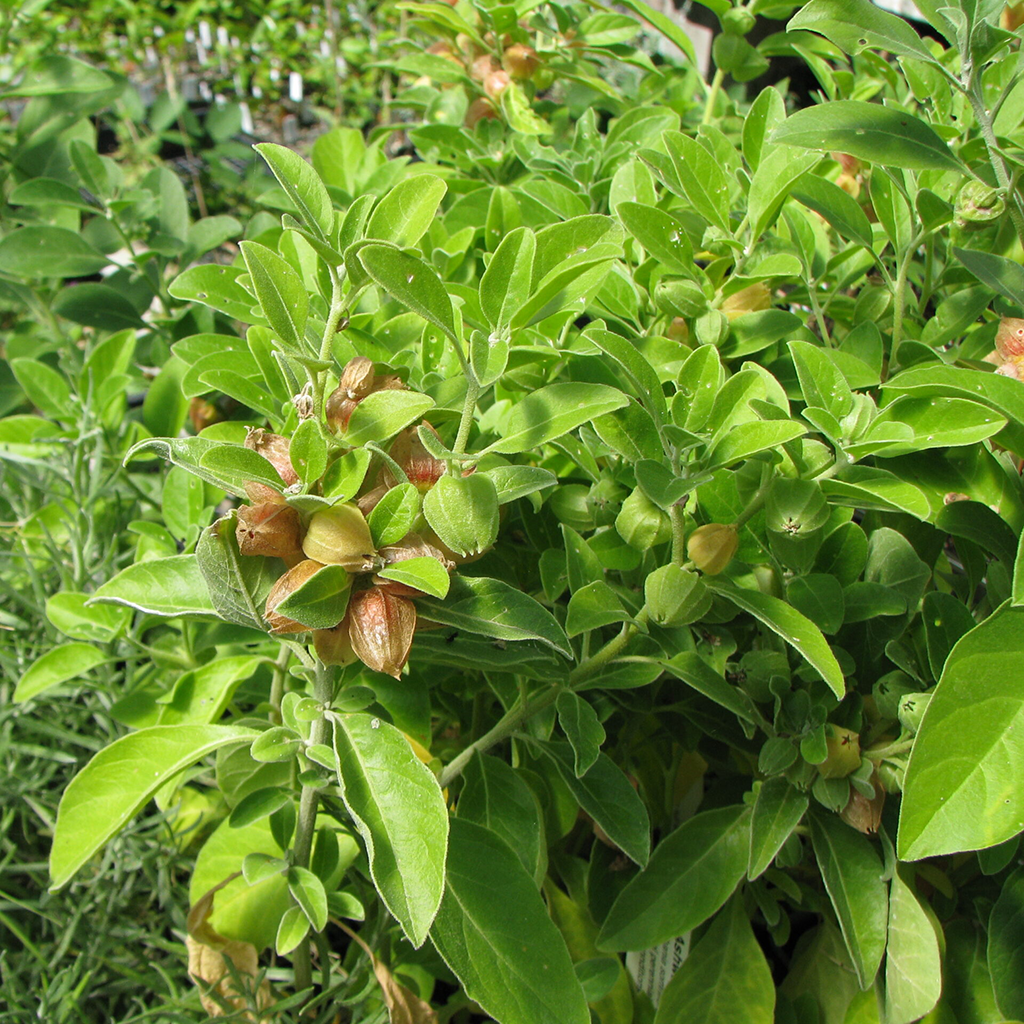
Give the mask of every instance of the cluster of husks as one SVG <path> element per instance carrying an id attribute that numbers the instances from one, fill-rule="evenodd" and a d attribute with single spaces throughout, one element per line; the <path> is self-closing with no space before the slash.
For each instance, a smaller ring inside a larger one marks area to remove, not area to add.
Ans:
<path id="1" fill-rule="evenodd" d="M 399 482 L 386 466 L 375 484 L 356 500 L 326 507 L 306 517 L 287 503 L 284 495 L 265 484 L 253 483 L 246 488 L 251 504 L 237 509 L 236 537 L 240 553 L 283 559 L 288 569 L 275 583 L 266 600 L 265 617 L 270 632 L 275 635 L 310 634 L 319 659 L 329 665 L 347 665 L 359 659 L 372 669 L 398 677 L 408 658 L 418 619 L 412 598 L 421 594 L 412 587 L 382 578 L 380 571 L 406 559 L 432 557 L 451 572 L 456 562 L 429 530 L 408 533 L 399 543 L 376 549 L 366 517 L 388 490 Z M 346 365 L 339 385 L 325 404 L 330 428 L 342 433 L 358 403 L 374 391 L 403 386 L 397 377 L 377 375 L 371 361 L 359 356 Z M 389 454 L 420 492 L 427 492 L 444 475 L 445 465 L 428 454 L 413 427 L 394 440 Z M 326 592 L 337 591 L 338 623 L 319 629 L 330 616 L 320 600 L 312 617 L 281 612 L 282 605 L 321 572 L 331 566 L 343 568 L 350 577 L 346 585 L 337 583 L 337 572 Z M 299 481 L 289 458 L 289 439 L 263 430 L 253 430 L 246 439 L 246 446 L 260 453 L 274 466 L 286 487 Z"/>

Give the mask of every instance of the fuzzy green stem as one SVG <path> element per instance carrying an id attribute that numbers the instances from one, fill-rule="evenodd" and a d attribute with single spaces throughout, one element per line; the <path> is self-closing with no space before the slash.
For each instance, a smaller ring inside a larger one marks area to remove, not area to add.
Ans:
<path id="1" fill-rule="evenodd" d="M 302 789 L 293 850 L 293 864 L 308 869 L 315 830 L 319 789 L 314 786 L 305 785 Z M 304 941 L 297 947 L 293 961 L 296 991 L 301 991 L 310 988 L 312 984 L 312 970 L 309 942 Z M 314 697 L 321 705 L 328 706 L 333 698 L 333 686 L 331 670 L 326 666 L 318 662 L 314 683 Z M 324 714 L 311 723 L 310 744 L 323 744 L 328 740 L 330 725 Z"/>
<path id="2" fill-rule="evenodd" d="M 725 73 L 721 68 L 717 68 L 713 77 L 710 90 L 708 94 L 701 123 L 704 124 L 709 124 L 713 118 L 714 110 L 721 87 L 725 77 Z"/>
<path id="3" fill-rule="evenodd" d="M 734 528 L 738 530 L 748 522 L 760 509 L 764 503 L 773 481 L 774 475 L 769 473 L 747 505 L 732 524 Z"/>
<path id="4" fill-rule="evenodd" d="M 897 367 L 899 347 L 902 341 L 903 325 L 903 319 L 905 307 L 905 297 L 909 268 L 916 245 L 909 247 L 901 260 L 893 291 L 894 308 L 893 313 L 893 325 L 888 366 L 883 378 L 887 378 L 890 372 Z"/>
<path id="5" fill-rule="evenodd" d="M 333 340 L 343 316 L 347 305 L 343 299 L 342 288 L 343 278 L 335 272 L 332 277 L 332 300 L 321 343 L 319 354 L 319 361 L 325 363 L 330 362 Z M 322 371 L 311 375 L 313 390 L 314 408 L 318 417 L 322 420 L 326 371 Z"/>
<path id="6" fill-rule="evenodd" d="M 286 647 L 282 647 L 274 664 L 269 703 L 271 708 L 270 721 L 276 724 L 281 724 L 281 704 L 284 693 L 284 686 L 287 669 L 291 656 L 291 651 Z"/>
<path id="7" fill-rule="evenodd" d="M 672 529 L 672 562 L 678 565 L 682 565 L 686 558 L 685 535 L 685 525 L 683 508 L 679 505 L 673 505 L 669 511 Z"/>
<path id="8" fill-rule="evenodd" d="M 1005 161 L 1000 151 L 994 131 L 992 114 L 986 110 L 978 81 L 972 73 L 970 86 L 966 92 L 980 129 L 989 157 L 990 163 L 999 185 L 1005 197 L 1009 214 L 1020 241 L 1024 246 L 1024 216 L 1011 182 Z"/>
<path id="9" fill-rule="evenodd" d="M 467 371 L 467 390 L 457 436 L 452 451 L 457 456 L 465 454 L 477 402 L 481 389 L 478 382 L 467 366 L 463 369 Z"/>

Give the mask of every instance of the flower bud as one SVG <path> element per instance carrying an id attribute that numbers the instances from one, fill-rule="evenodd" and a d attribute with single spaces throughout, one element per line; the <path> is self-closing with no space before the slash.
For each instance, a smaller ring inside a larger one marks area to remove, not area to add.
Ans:
<path id="1" fill-rule="evenodd" d="M 675 564 L 670 564 L 657 569 L 648 576 L 645 582 L 645 603 L 651 618 L 658 625 L 669 627 L 681 626 L 697 621 L 707 613 L 711 606 L 712 598 L 701 578 L 696 573 L 686 570 Z"/>
<path id="2" fill-rule="evenodd" d="M 412 427 L 398 435 L 390 450 L 390 456 L 404 471 L 409 481 L 422 493 L 430 490 L 445 473 L 446 469 L 444 462 L 435 458 L 427 452 L 420 439 L 416 428 Z M 382 471 L 382 480 L 389 487 L 395 486 L 398 482 L 386 465 Z M 436 433 L 429 424 L 424 424 L 427 428 Z"/>
<path id="3" fill-rule="evenodd" d="M 241 506 L 237 512 L 236 539 L 242 555 L 261 555 L 280 558 L 290 565 L 300 561 L 303 555 L 300 517 L 297 510 L 288 505 L 273 501 L 269 501 L 250 506 Z"/>
<path id="4" fill-rule="evenodd" d="M 269 592 L 266 602 L 264 615 L 272 635 L 282 635 L 305 632 L 310 628 L 275 612 L 277 606 L 322 568 L 323 564 L 310 558 L 300 562 L 278 579 Z"/>
<path id="5" fill-rule="evenodd" d="M 818 772 L 821 777 L 827 779 L 843 778 L 849 775 L 861 765 L 860 737 L 858 733 L 842 727 L 831 725 L 827 727 L 826 745 L 827 749 L 827 757 L 818 767 Z"/>
<path id="6" fill-rule="evenodd" d="M 761 280 L 745 287 L 723 300 L 720 309 L 731 321 L 751 312 L 766 310 L 771 308 L 771 294 L 767 285 Z"/>
<path id="7" fill-rule="evenodd" d="M 755 15 L 749 10 L 745 8 L 730 8 L 721 14 L 720 19 L 723 30 L 726 34 L 743 37 L 750 33 L 756 24 Z"/>
<path id="8" fill-rule="evenodd" d="M 687 542 L 687 554 L 696 567 L 708 575 L 716 575 L 722 572 L 731 561 L 739 547 L 739 539 L 737 529 L 731 525 L 712 523 L 699 527 L 692 532 Z"/>
<path id="9" fill-rule="evenodd" d="M 529 80 L 540 65 L 540 60 L 535 50 L 530 46 L 520 43 L 516 43 L 506 49 L 501 60 L 505 70 L 514 80 Z"/>
<path id="10" fill-rule="evenodd" d="M 416 621 L 416 606 L 407 598 L 393 595 L 378 587 L 372 587 L 353 595 L 349 607 L 349 637 L 352 649 L 368 668 L 399 678 L 410 652 Z"/>
<path id="11" fill-rule="evenodd" d="M 350 641 L 349 634 L 349 617 L 347 616 L 335 627 L 331 629 L 312 630 L 312 636 L 313 644 L 318 658 L 325 666 L 345 666 L 353 663 L 357 658 Z"/>
<path id="12" fill-rule="evenodd" d="M 488 97 L 494 100 L 498 100 L 510 84 L 511 80 L 509 75 L 506 71 L 499 69 L 488 74 L 484 81 L 484 90 Z"/>
<path id="13" fill-rule="evenodd" d="M 248 430 L 245 440 L 245 447 L 255 451 L 269 461 L 281 478 L 285 485 L 289 486 L 298 482 L 299 478 L 290 461 L 290 439 L 269 432 L 261 428 Z"/>
<path id="14" fill-rule="evenodd" d="M 310 520 L 302 547 L 306 556 L 325 564 L 336 564 L 344 566 L 350 572 L 366 571 L 371 567 L 375 553 L 371 536 L 365 517 L 355 505 L 344 503 L 316 512 Z"/>

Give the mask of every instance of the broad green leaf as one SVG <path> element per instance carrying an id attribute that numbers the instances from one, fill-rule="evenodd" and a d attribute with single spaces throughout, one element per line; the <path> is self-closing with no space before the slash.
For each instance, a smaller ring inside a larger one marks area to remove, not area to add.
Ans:
<path id="1" fill-rule="evenodd" d="M 653 1024 L 738 1024 L 771 1024 L 775 1019 L 775 986 L 769 966 L 751 927 L 742 899 L 736 897 L 718 916 L 672 977 L 662 993 Z"/>
<path id="2" fill-rule="evenodd" d="M 635 388 L 639 401 L 650 413 L 655 422 L 662 423 L 668 419 L 668 408 L 658 374 L 646 356 L 628 340 L 613 332 L 590 326 L 583 335 L 617 363 Z"/>
<path id="3" fill-rule="evenodd" d="M 602 580 L 597 580 L 579 588 L 572 596 L 567 610 L 565 628 L 568 636 L 573 637 L 615 622 L 629 621 L 631 616 L 611 586 Z"/>
<path id="4" fill-rule="evenodd" d="M 774 222 L 783 203 L 797 182 L 819 162 L 819 156 L 798 151 L 786 146 L 774 146 L 762 155 L 761 162 L 752 176 L 748 199 L 748 212 L 753 240 L 758 239 Z"/>
<path id="5" fill-rule="evenodd" d="M 62 591 L 48 597 L 45 604 L 45 616 L 59 631 L 76 640 L 108 644 L 119 636 L 131 620 L 131 612 L 123 607 L 113 607 L 103 604 L 91 604 L 96 595 L 67 591 Z"/>
<path id="6" fill-rule="evenodd" d="M 697 64 L 697 58 L 692 41 L 683 29 L 671 18 L 658 9 L 649 5 L 643 0 L 622 0 L 621 6 L 625 7 L 633 12 L 652 25 L 685 53 L 693 63 Z"/>
<path id="7" fill-rule="evenodd" d="M 14 703 L 22 703 L 52 687 L 79 677 L 108 660 L 107 656 L 92 644 L 84 643 L 69 643 L 52 648 L 37 658 L 21 677 L 15 689 L 12 699 Z"/>
<path id="8" fill-rule="evenodd" d="M 835 100 L 797 111 L 773 132 L 770 141 L 822 151 L 840 151 L 873 163 L 913 170 L 952 170 L 964 172 L 963 164 L 928 124 L 900 110 L 858 100 Z"/>
<path id="9" fill-rule="evenodd" d="M 240 268 L 216 264 L 203 264 L 186 270 L 170 283 L 168 290 L 172 297 L 184 300 L 199 302 L 245 323 L 257 322 L 260 317 L 253 315 L 254 297 L 236 280 L 243 272 Z"/>
<path id="10" fill-rule="evenodd" d="M 443 600 L 447 594 L 451 581 L 451 575 L 438 560 L 430 556 L 401 560 L 380 571 L 379 576 L 414 588 L 430 596 Z"/>
<path id="11" fill-rule="evenodd" d="M 883 50 L 897 56 L 909 56 L 933 65 L 937 63 L 931 52 L 911 25 L 904 19 L 879 8 L 867 0 L 813 0 L 800 8 L 786 27 L 789 32 L 805 30 L 820 33 L 848 54 L 859 54 L 866 49 Z"/>
<path id="12" fill-rule="evenodd" d="M 327 895 L 322 881 L 310 870 L 293 865 L 288 871 L 286 876 L 290 892 L 315 932 L 320 932 L 326 927 L 328 915 Z"/>
<path id="13" fill-rule="evenodd" d="M 299 352 L 305 348 L 304 333 L 308 314 L 309 298 L 302 280 L 290 264 L 277 253 L 256 242 L 242 241 L 240 246 L 256 297 L 268 324 L 287 346 Z"/>
<path id="14" fill-rule="evenodd" d="M 375 547 L 379 548 L 398 543 L 412 529 L 421 512 L 423 503 L 422 496 L 413 483 L 406 482 L 390 488 L 372 510 L 367 520 Z"/>
<path id="15" fill-rule="evenodd" d="M 627 395 L 608 385 L 566 382 L 546 386 L 527 395 L 514 408 L 508 419 L 503 437 L 485 450 L 509 454 L 536 448 L 567 433 L 594 418 L 625 406 L 628 402 Z"/>
<path id="16" fill-rule="evenodd" d="M 547 858 L 543 814 L 535 794 L 518 772 L 500 758 L 478 753 L 468 764 L 463 775 L 463 787 L 459 796 L 458 809 L 460 819 L 474 822 L 485 827 L 505 841 L 516 854 L 538 887 L 546 874 Z"/>
<path id="17" fill-rule="evenodd" d="M 562 313 L 575 307 L 581 315 L 592 297 L 598 292 L 611 270 L 614 260 L 621 255 L 620 246 L 601 243 L 590 249 L 582 249 L 571 254 L 536 284 L 527 302 L 513 316 L 511 326 L 513 330 L 534 325 L 557 313 Z"/>
<path id="18" fill-rule="evenodd" d="M 117 82 L 101 70 L 80 60 L 61 54 L 49 54 L 34 61 L 15 84 L 3 89 L 4 99 L 53 95 L 94 93 L 111 89 Z M 27 21 L 42 8 L 37 8 L 30 11 L 26 10 L 23 15 Z"/>
<path id="19" fill-rule="evenodd" d="M 959 398 L 934 397 L 930 398 L 902 396 L 882 409 L 869 428 L 847 447 L 848 452 L 858 457 L 869 452 L 881 457 L 892 457 L 931 448 L 971 445 L 998 434 L 1007 424 L 1006 418 L 997 414 L 986 405 Z M 907 427 L 910 435 L 887 441 L 887 429 L 895 424 L 902 434 Z"/>
<path id="20" fill-rule="evenodd" d="M 172 617 L 182 615 L 214 615 L 215 611 L 195 555 L 176 555 L 129 565 L 97 589 L 90 599 L 95 602 L 106 602 L 123 605 L 151 614 Z"/>
<path id="21" fill-rule="evenodd" d="M 729 232 L 729 186 L 725 171 L 708 150 L 695 140 L 679 132 L 669 131 L 663 133 L 662 140 L 668 152 L 684 198 L 688 199 L 696 211 L 709 222 L 724 231 Z"/>
<path id="22" fill-rule="evenodd" d="M 417 605 L 424 618 L 463 630 L 507 641 L 518 640 L 538 640 L 567 657 L 571 656 L 569 643 L 564 632 L 550 612 L 527 594 L 501 581 L 484 577 L 455 576 L 445 602 L 427 598 L 418 600 Z"/>
<path id="23" fill-rule="evenodd" d="M 845 378 L 835 362 L 824 349 L 803 341 L 790 341 L 788 345 L 797 373 L 802 395 L 807 406 L 825 409 L 839 421 L 852 410 L 854 402 L 853 394 Z"/>
<path id="24" fill-rule="evenodd" d="M 253 675 L 261 664 L 261 658 L 240 655 L 231 657 L 221 657 L 200 667 L 184 673 L 177 680 L 172 691 L 157 701 L 160 707 L 159 725 L 214 724 L 220 719 L 239 684 Z"/>
<path id="25" fill-rule="evenodd" d="M 928 662 L 933 678 L 940 679 L 947 657 L 958 640 L 977 625 L 968 607 L 951 594 L 933 591 L 924 596 L 921 618 L 924 626 Z"/>
<path id="26" fill-rule="evenodd" d="M 871 225 L 860 204 L 835 184 L 812 173 L 807 173 L 795 184 L 791 193 L 794 199 L 822 216 L 841 236 L 870 250 L 873 243 Z"/>
<path id="27" fill-rule="evenodd" d="M 1020 264 L 999 255 L 978 250 L 961 248 L 953 246 L 952 252 L 968 271 L 985 285 L 1006 298 L 1024 311 L 1024 268 Z"/>
<path id="28" fill-rule="evenodd" d="M 691 244 L 682 222 L 666 211 L 649 205 L 626 201 L 618 205 L 616 212 L 629 234 L 637 240 L 649 256 L 653 257 L 670 272 L 690 276 L 693 269 L 693 252 Z"/>
<path id="29" fill-rule="evenodd" d="M 659 662 L 664 670 L 686 683 L 698 692 L 731 712 L 744 721 L 750 722 L 754 720 L 748 697 L 743 691 L 729 683 L 721 674 L 694 652 L 681 652 L 671 659 Z"/>
<path id="30" fill-rule="evenodd" d="M 53 302 L 52 309 L 58 315 L 72 322 L 106 331 L 118 331 L 127 328 L 143 328 L 145 324 L 132 302 L 121 292 L 107 285 L 94 282 L 78 282 L 72 287 L 68 287 L 61 291 Z"/>
<path id="31" fill-rule="evenodd" d="M 757 618 L 798 651 L 818 672 L 839 699 L 845 695 L 845 680 L 840 666 L 820 630 L 811 620 L 783 601 L 760 592 L 737 587 L 733 582 L 721 577 L 709 577 L 704 580 L 709 589 L 727 598 L 739 607 Z"/>
<path id="32" fill-rule="evenodd" d="M 574 774 L 579 779 L 589 770 L 596 760 L 606 736 L 604 728 L 591 704 L 571 691 L 562 691 L 557 699 L 556 708 L 560 725 L 573 750 L 574 756 Z"/>
<path id="33" fill-rule="evenodd" d="M 68 785 L 60 802 L 50 859 L 51 891 L 59 889 L 113 836 L 140 810 L 166 781 L 212 752 L 227 745 L 251 741 L 259 735 L 258 731 L 238 726 L 214 725 L 156 726 L 124 736 L 96 754 Z"/>
<path id="34" fill-rule="evenodd" d="M 477 470 L 491 479 L 495 486 L 499 505 L 503 505 L 525 496 L 557 485 L 557 477 L 549 470 L 533 466 L 508 465 L 510 466 L 498 466 L 485 470 Z"/>
<path id="35" fill-rule="evenodd" d="M 807 432 L 803 425 L 793 420 L 764 420 L 736 424 L 720 434 L 720 438 L 709 451 L 707 469 L 713 469 L 730 465 L 760 452 L 776 448 L 803 435 Z"/>
<path id="36" fill-rule="evenodd" d="M 748 858 L 750 810 L 741 806 L 729 806 L 702 812 L 689 819 L 656 846 L 647 867 L 627 884 L 613 904 L 606 918 L 597 944 L 599 949 L 613 951 L 646 949 L 682 934 L 701 924 L 725 903 L 745 874 Z"/>
<path id="37" fill-rule="evenodd" d="M 334 715 L 334 745 L 339 765 L 339 783 L 344 801 L 365 844 L 374 883 L 387 908 L 398 921 L 410 942 L 418 948 L 425 939 L 439 907 L 445 887 L 445 862 L 448 845 L 448 812 L 436 778 L 414 753 L 406 737 L 391 724 L 365 713 Z"/>
<path id="38" fill-rule="evenodd" d="M 529 297 L 536 246 L 536 237 L 533 231 L 526 227 L 519 227 L 508 233 L 498 246 L 480 280 L 480 309 L 494 332 L 509 326 L 513 318 Z"/>
<path id="39" fill-rule="evenodd" d="M 764 149 L 765 140 L 772 130 L 786 118 L 785 102 L 778 89 L 770 86 L 761 90 L 751 105 L 744 120 L 742 135 L 742 151 L 747 164 L 755 173 L 759 167 Z"/>
<path id="40" fill-rule="evenodd" d="M 16 277 L 33 278 L 58 278 L 88 276 L 98 272 L 110 263 L 109 258 L 98 251 L 76 232 L 63 227 L 34 225 L 15 229 L 0 239 L 0 270 Z"/>
<path id="41" fill-rule="evenodd" d="M 345 616 L 352 584 L 352 576 L 342 565 L 327 565 L 316 572 L 290 593 L 274 609 L 274 613 L 296 621 L 312 629 L 329 629 L 338 625 Z"/>
<path id="42" fill-rule="evenodd" d="M 447 191 L 447 186 L 441 178 L 431 174 L 419 174 L 401 181 L 386 194 L 375 208 L 367 224 L 365 237 L 390 243 L 400 248 L 413 247 L 418 243 L 436 216 L 439 203 Z"/>
<path id="43" fill-rule="evenodd" d="M 927 497 L 920 488 L 888 471 L 866 466 L 853 465 L 847 468 L 834 478 L 822 481 L 822 491 L 829 498 L 830 504 L 863 509 L 890 512 L 906 512 L 921 520 L 927 520 L 932 509 Z"/>
<path id="44" fill-rule="evenodd" d="M 1004 882 L 989 919 L 987 956 L 996 1002 L 1000 1011 L 1006 1018 L 1019 1019 L 1024 1018 L 1024 989 L 1021 985 L 1021 979 L 1024 975 L 1024 869 L 1018 868 Z"/>
<path id="45" fill-rule="evenodd" d="M 450 296 L 436 271 L 421 259 L 390 246 L 381 244 L 369 244 L 358 249 L 358 258 L 367 273 L 379 286 L 408 308 L 441 329 L 454 344 L 459 344 Z"/>
<path id="46" fill-rule="evenodd" d="M 279 574 L 274 560 L 258 556 L 242 556 L 239 551 L 236 535 L 236 514 L 234 510 L 202 531 L 197 545 L 195 559 L 216 613 L 227 621 L 261 630 L 265 629 L 263 611 L 268 593 Z"/>
<path id="47" fill-rule="evenodd" d="M 47 416 L 64 422 L 76 420 L 76 406 L 72 403 L 70 385 L 65 376 L 47 364 L 35 359 L 25 357 L 12 359 L 9 364 L 10 368 L 32 405 Z"/>
<path id="48" fill-rule="evenodd" d="M 230 444 L 199 437 L 149 438 L 132 446 L 123 459 L 126 464 L 142 453 L 153 453 L 222 489 L 239 496 L 245 496 L 245 484 L 249 482 L 262 483 L 279 491 L 283 490 L 284 484 L 279 474 L 262 455 L 239 444 Z"/>
<path id="49" fill-rule="evenodd" d="M 807 794 L 795 788 L 785 778 L 778 777 L 765 780 L 758 791 L 751 820 L 749 859 L 747 877 L 751 880 L 758 878 L 769 867 L 781 848 L 806 813 L 809 802 Z"/>
<path id="50" fill-rule="evenodd" d="M 610 840 L 636 863 L 642 867 L 647 864 L 650 850 L 650 824 L 646 810 L 639 796 L 621 769 L 606 755 L 599 753 L 590 769 L 579 778 L 575 772 L 575 752 L 570 744 L 549 741 L 543 744 L 543 750 L 555 763 L 564 781 L 581 807 L 605 832 Z"/>
<path id="51" fill-rule="evenodd" d="M 878 970 L 886 944 L 888 903 L 882 863 L 870 840 L 831 814 L 816 814 L 811 819 L 811 836 L 816 859 L 827 891 L 835 910 L 861 989 L 871 984 Z"/>
<path id="52" fill-rule="evenodd" d="M 951 652 L 918 731 L 907 768 L 896 848 L 900 859 L 909 860 L 989 847 L 1007 840 L 1024 828 L 1024 792 L 1018 783 L 1024 758 L 1024 700 L 1017 682 L 1024 667 L 1024 610 L 1006 604 L 959 640 Z"/>
<path id="53" fill-rule="evenodd" d="M 942 991 L 942 964 L 934 925 L 913 891 L 896 870 L 890 882 L 888 928 L 885 971 L 885 1013 L 887 1024 L 911 1024 L 933 1009 Z M 1007 1010 L 1009 1016 L 1018 1015 Z"/>
<path id="54" fill-rule="evenodd" d="M 325 241 L 331 236 L 334 224 L 334 215 L 329 193 L 316 171 L 298 154 L 282 146 L 270 143 L 263 143 L 253 146 L 266 161 L 280 184 L 298 209 L 303 220 L 311 231 Z"/>
<path id="55" fill-rule="evenodd" d="M 434 400 L 427 395 L 408 390 L 386 389 L 371 394 L 360 401 L 353 412 L 342 439 L 345 445 L 354 447 L 361 446 L 371 441 L 386 441 L 434 407 Z"/>
<path id="56" fill-rule="evenodd" d="M 502 1024 L 590 1024 L 590 1013 L 563 939 L 551 919 L 530 875 L 507 844 L 484 826 L 457 817 L 451 821 L 451 837 L 444 897 L 430 934 L 434 946 L 463 985 L 466 995 Z"/>

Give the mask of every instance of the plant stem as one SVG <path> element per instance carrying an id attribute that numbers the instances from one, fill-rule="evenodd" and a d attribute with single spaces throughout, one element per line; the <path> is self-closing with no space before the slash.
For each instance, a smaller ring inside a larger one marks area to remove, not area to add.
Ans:
<path id="1" fill-rule="evenodd" d="M 458 431 L 453 450 L 454 455 L 461 455 L 465 454 L 476 405 L 481 389 L 479 383 L 468 367 L 462 367 L 466 373 L 467 391 Z"/>
<path id="2" fill-rule="evenodd" d="M 637 614 L 635 623 L 625 623 L 620 633 L 592 656 L 579 664 L 570 674 L 566 685 L 558 684 L 553 685 L 530 700 L 517 702 L 494 727 L 459 753 L 440 774 L 439 784 L 443 789 L 461 774 L 476 752 L 484 752 L 513 734 L 523 722 L 555 702 L 562 691 L 573 688 L 592 676 L 618 655 L 647 619 L 646 607 Z"/>
<path id="3" fill-rule="evenodd" d="M 992 114 L 986 110 L 978 81 L 972 71 L 970 86 L 967 93 L 989 155 L 989 160 L 998 183 L 1005 196 L 1009 214 L 1020 241 L 1024 246 L 1024 217 L 1014 190 L 994 132 Z"/>
<path id="4" fill-rule="evenodd" d="M 332 300 L 319 352 L 319 360 L 326 363 L 330 360 L 333 340 L 346 308 L 342 293 L 342 277 L 335 272 L 332 276 Z M 326 371 L 311 374 L 313 386 L 313 407 L 319 420 L 322 424 L 324 392 L 326 377 Z"/>
<path id="5" fill-rule="evenodd" d="M 754 496 L 732 524 L 734 528 L 738 530 L 752 518 L 763 505 L 774 478 L 773 474 L 769 473 L 763 481 Z"/>
<path id="6" fill-rule="evenodd" d="M 315 830 L 319 789 L 314 786 L 305 785 L 302 789 L 293 850 L 293 865 L 308 869 Z M 312 986 L 312 970 L 309 941 L 304 941 L 295 949 L 294 964 L 295 988 L 299 992 Z M 314 682 L 314 698 L 325 707 L 329 705 L 333 697 L 333 687 L 331 671 L 328 667 L 318 662 Z M 322 744 L 326 742 L 330 728 L 326 715 L 322 714 L 311 724 L 310 744 Z"/>
<path id="7" fill-rule="evenodd" d="M 270 720 L 276 724 L 281 724 L 281 704 L 284 692 L 284 684 L 288 663 L 291 657 L 291 651 L 286 647 L 282 647 L 274 664 L 272 682 L 269 703 L 271 707 Z"/>
<path id="8" fill-rule="evenodd" d="M 686 556 L 684 520 L 683 508 L 679 505 L 673 505 L 669 511 L 672 528 L 672 562 L 678 565 L 682 565 Z"/>
<path id="9" fill-rule="evenodd" d="M 717 68 L 713 77 L 710 90 L 708 94 L 701 123 L 704 124 L 709 124 L 712 119 L 717 99 L 725 76 L 725 72 L 721 68 Z"/>

